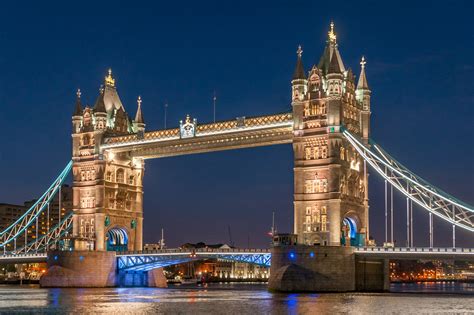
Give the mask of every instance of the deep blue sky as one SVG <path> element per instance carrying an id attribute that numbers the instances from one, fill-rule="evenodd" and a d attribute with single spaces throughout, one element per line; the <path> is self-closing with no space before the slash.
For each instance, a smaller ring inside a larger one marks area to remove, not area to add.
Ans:
<path id="1" fill-rule="evenodd" d="M 474 92 L 473 5 L 471 1 L 349 1 L 345 2 L 315 1 L 200 1 L 155 3 L 81 2 L 3 4 L 0 16 L 0 137 L 0 202 L 20 202 L 40 195 L 71 157 L 70 127 L 76 88 L 81 87 L 84 102 L 93 104 L 107 69 L 112 67 L 122 101 L 130 115 L 135 114 L 137 96 L 142 95 L 144 116 L 149 130 L 163 128 L 163 105 L 166 99 L 170 103 L 168 125 L 176 125 L 188 112 L 202 122 L 212 120 L 212 92 L 216 89 L 218 100 L 217 119 L 275 113 L 290 110 L 290 81 L 295 62 L 297 44 L 303 44 L 305 70 L 318 61 L 323 49 L 330 19 L 334 19 L 340 49 L 344 62 L 358 73 L 360 55 L 366 55 L 368 80 L 372 91 L 372 137 L 408 167 L 426 179 L 470 204 L 474 204 L 473 146 Z M 267 246 L 272 211 L 276 211 L 279 231 L 292 231 L 293 166 L 291 145 L 275 146 L 147 161 L 145 177 L 145 242 L 159 240 L 159 228 L 165 227 L 168 245 L 173 246 L 189 241 L 228 242 L 228 224 L 236 245 Z M 371 177 L 371 234 L 381 242 L 383 233 L 383 186 L 374 173 Z M 427 214 L 417 208 L 415 220 L 418 227 L 415 242 L 422 245 L 427 243 Z M 436 245 L 450 245 L 450 227 L 440 222 L 436 226 Z M 404 216 L 398 215 L 396 240 L 404 242 Z M 458 232 L 459 244 L 474 246 L 471 234 Z M 402 199 L 396 201 L 396 211 L 402 215 L 404 211 Z"/>

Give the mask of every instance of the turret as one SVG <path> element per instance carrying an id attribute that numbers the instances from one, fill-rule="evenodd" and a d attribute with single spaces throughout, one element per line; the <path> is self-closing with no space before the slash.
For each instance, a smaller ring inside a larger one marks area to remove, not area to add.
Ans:
<path id="1" fill-rule="evenodd" d="M 338 97 L 342 96 L 342 85 L 344 77 L 343 73 L 337 58 L 335 54 L 333 54 L 327 72 L 326 79 L 327 83 L 327 87 L 326 91 L 329 98 L 334 97 L 338 98 Z"/>
<path id="2" fill-rule="evenodd" d="M 370 134 L 370 107 L 371 91 L 369 88 L 365 72 L 365 66 L 366 62 L 364 56 L 363 56 L 360 63 L 361 65 L 361 71 L 358 82 L 356 92 L 356 97 L 357 101 L 361 104 L 362 108 L 361 115 L 361 122 L 360 126 L 363 139 L 368 139 Z"/>
<path id="3" fill-rule="evenodd" d="M 77 133 L 80 132 L 80 127 L 81 129 L 83 111 L 81 101 L 81 92 L 79 88 L 76 93 L 77 96 L 76 101 L 75 107 L 72 118 L 73 129 L 73 133 Z"/>
<path id="4" fill-rule="evenodd" d="M 142 101 L 141 96 L 138 96 L 137 103 L 138 106 L 134 122 L 134 131 L 138 133 L 143 133 L 145 129 L 145 124 L 141 108 L 141 105 Z"/>
<path id="5" fill-rule="evenodd" d="M 97 99 L 94 107 L 95 123 L 95 129 L 98 130 L 102 130 L 106 128 L 107 124 L 107 114 L 104 102 L 104 89 L 102 85 L 99 91 L 99 95 Z"/>
<path id="6" fill-rule="evenodd" d="M 304 98 L 307 91 L 307 82 L 305 74 L 304 67 L 302 61 L 302 55 L 303 51 L 301 47 L 302 46 L 298 46 L 297 55 L 297 61 L 294 73 L 291 81 L 292 87 L 292 101 L 302 101 Z"/>

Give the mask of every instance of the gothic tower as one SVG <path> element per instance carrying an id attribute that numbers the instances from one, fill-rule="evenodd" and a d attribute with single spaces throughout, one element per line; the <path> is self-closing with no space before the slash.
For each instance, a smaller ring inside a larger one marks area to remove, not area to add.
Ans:
<path id="1" fill-rule="evenodd" d="M 132 158 L 128 153 L 103 150 L 101 146 L 107 138 L 136 133 L 143 133 L 145 128 L 141 107 L 141 98 L 139 98 L 136 122 L 130 119 L 119 97 L 111 71 L 109 70 L 94 106 L 82 108 L 80 91 L 78 91 L 76 104 L 72 119 L 73 127 L 72 137 L 73 175 L 73 235 L 75 248 L 79 250 L 142 250 L 143 195 L 142 182 L 144 168 L 144 160 Z"/>
<path id="2" fill-rule="evenodd" d="M 298 235 L 298 242 L 303 244 L 336 245 L 363 245 L 367 242 L 368 224 L 367 175 L 362 159 L 343 137 L 341 127 L 345 127 L 349 131 L 367 141 L 370 133 L 369 125 L 370 115 L 370 95 L 364 70 L 365 60 L 361 63 L 362 69 L 356 90 L 355 77 L 351 69 L 345 69 L 338 47 L 333 23 L 331 23 L 325 48 L 318 65 L 311 68 L 306 79 L 301 58 L 302 51 L 299 47 L 296 69 L 292 81 L 292 104 L 294 120 L 294 138 L 293 142 L 294 156 L 294 233 Z"/>

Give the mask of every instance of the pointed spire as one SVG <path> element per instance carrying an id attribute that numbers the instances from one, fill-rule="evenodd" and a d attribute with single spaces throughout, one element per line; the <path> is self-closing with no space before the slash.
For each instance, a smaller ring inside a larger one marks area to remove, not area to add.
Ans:
<path id="1" fill-rule="evenodd" d="M 326 42 L 327 43 L 323 53 L 319 61 L 318 66 L 323 72 L 325 74 L 329 72 L 329 67 L 334 55 L 337 59 L 339 71 L 344 73 L 345 69 L 338 47 L 336 40 L 337 37 L 335 31 L 335 26 L 332 20 L 330 24 L 330 29 L 328 32 L 328 38 Z"/>
<path id="2" fill-rule="evenodd" d="M 332 58 L 331 59 L 329 64 L 327 73 L 329 74 L 334 73 L 342 73 L 338 59 L 336 54 L 333 54 Z"/>
<path id="3" fill-rule="evenodd" d="M 135 118 L 135 123 L 144 124 L 144 121 L 142 113 L 141 106 L 142 101 L 141 96 L 138 96 L 137 102 L 138 106 Z"/>
<path id="4" fill-rule="evenodd" d="M 82 116 L 83 111 L 81 101 L 81 92 L 79 88 L 76 93 L 77 97 L 75 106 L 75 110 L 74 111 L 73 116 Z"/>
<path id="5" fill-rule="evenodd" d="M 361 66 L 361 71 L 358 82 L 357 87 L 357 89 L 362 89 L 369 90 L 368 84 L 365 72 L 365 65 L 366 63 L 365 58 L 366 57 L 362 56 L 360 64 Z"/>
<path id="6" fill-rule="evenodd" d="M 304 79 L 302 80 L 306 79 L 305 74 L 304 67 L 302 61 L 302 55 L 303 51 L 301 45 L 298 46 L 297 55 L 297 62 L 293 76 L 292 80 Z"/>
<path id="7" fill-rule="evenodd" d="M 96 101 L 94 108 L 94 112 L 99 113 L 106 113 L 106 110 L 104 100 L 104 88 L 101 84 L 101 86 L 99 90 L 100 93 Z"/>

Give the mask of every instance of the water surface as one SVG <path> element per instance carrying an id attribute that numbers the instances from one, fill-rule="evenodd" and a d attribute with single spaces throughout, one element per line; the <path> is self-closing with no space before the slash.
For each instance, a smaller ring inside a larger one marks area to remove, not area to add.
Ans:
<path id="1" fill-rule="evenodd" d="M 338 314 L 342 313 L 359 314 L 416 314 L 451 313 L 474 313 L 474 284 L 443 283 L 414 284 L 392 284 L 392 290 L 397 293 L 343 293 L 321 294 L 280 294 L 267 292 L 265 284 L 213 284 L 206 286 L 175 286 L 167 289 L 149 288 L 64 289 L 43 289 L 36 286 L 0 286 L 0 313 L 74 313 L 159 314 L 300 314 Z"/>

